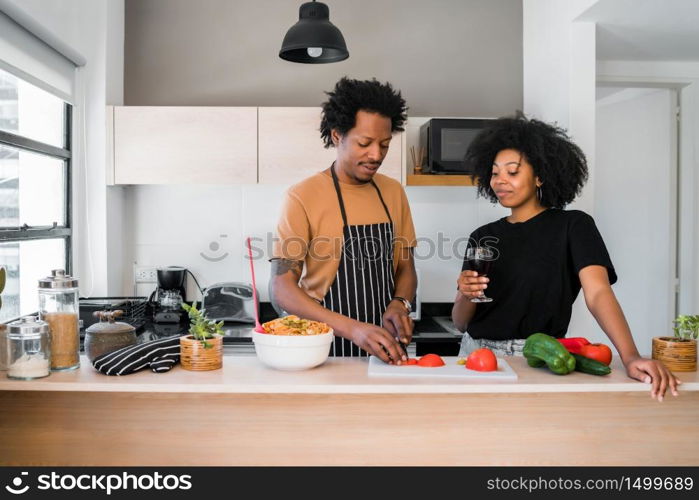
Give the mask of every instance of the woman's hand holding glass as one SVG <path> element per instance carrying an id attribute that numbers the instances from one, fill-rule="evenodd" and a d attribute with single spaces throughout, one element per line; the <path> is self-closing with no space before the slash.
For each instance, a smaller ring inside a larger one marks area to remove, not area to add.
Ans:
<path id="1" fill-rule="evenodd" d="M 467 271 L 462 271 L 457 280 L 458 289 L 461 294 L 470 300 L 482 298 L 485 294 L 484 291 L 487 287 L 487 283 L 489 282 L 489 278 L 480 275 L 475 271 L 465 270 Z"/>

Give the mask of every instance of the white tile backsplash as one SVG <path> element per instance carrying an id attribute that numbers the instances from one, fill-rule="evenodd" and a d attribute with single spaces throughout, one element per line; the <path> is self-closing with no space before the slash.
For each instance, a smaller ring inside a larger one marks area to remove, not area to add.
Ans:
<path id="1" fill-rule="evenodd" d="M 245 240 L 248 235 L 253 239 L 255 273 L 261 300 L 268 300 L 267 284 L 270 276 L 269 254 L 273 235 L 286 186 L 255 185 L 237 186 L 129 186 L 127 196 L 129 206 L 127 226 L 133 233 L 124 241 L 133 241 L 133 248 L 124 253 L 131 259 L 122 266 L 132 274 L 133 261 L 143 266 L 181 265 L 191 270 L 203 288 L 221 281 L 252 282 Z M 406 187 L 419 243 L 416 252 L 416 265 L 421 271 L 421 293 L 423 301 L 453 301 L 456 281 L 460 268 L 466 238 L 477 226 L 506 215 L 505 210 L 482 199 L 476 199 L 476 190 L 470 187 Z M 188 300 L 198 297 L 193 281 L 188 277 Z M 152 285 L 139 285 L 136 291 L 142 294 L 153 289 Z M 130 294 L 135 291 L 132 285 L 123 293 Z"/>

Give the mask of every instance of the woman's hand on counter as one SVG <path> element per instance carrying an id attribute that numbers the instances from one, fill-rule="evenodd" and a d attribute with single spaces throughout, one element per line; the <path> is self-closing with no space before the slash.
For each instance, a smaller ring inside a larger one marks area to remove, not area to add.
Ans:
<path id="1" fill-rule="evenodd" d="M 651 383 L 651 396 L 661 402 L 668 388 L 669 388 L 674 397 L 678 395 L 677 386 L 681 384 L 681 381 L 675 377 L 671 371 L 669 370 L 659 361 L 645 358 L 639 356 L 625 362 L 625 367 L 629 377 L 647 383 Z"/>

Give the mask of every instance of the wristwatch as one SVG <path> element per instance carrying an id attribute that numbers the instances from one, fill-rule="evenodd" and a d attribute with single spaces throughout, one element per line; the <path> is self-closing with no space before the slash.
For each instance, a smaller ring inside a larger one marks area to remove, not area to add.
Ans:
<path id="1" fill-rule="evenodd" d="M 411 302 L 406 299 L 402 297 L 396 296 L 394 296 L 392 300 L 396 300 L 401 302 L 405 307 L 406 308 L 408 313 L 412 313 L 412 306 Z"/>

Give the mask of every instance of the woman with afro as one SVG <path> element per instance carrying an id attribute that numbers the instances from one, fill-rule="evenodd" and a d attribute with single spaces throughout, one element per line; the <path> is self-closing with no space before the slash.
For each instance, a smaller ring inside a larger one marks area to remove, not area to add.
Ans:
<path id="1" fill-rule="evenodd" d="M 605 245 L 592 217 L 581 211 L 564 209 L 580 192 L 588 176 L 586 159 L 582 151 L 561 128 L 519 115 L 496 120 L 476 137 L 466 153 L 465 161 L 477 180 L 478 194 L 511 210 L 510 215 L 480 227 L 470 235 L 469 247 L 491 247 L 494 260 L 486 277 L 469 270 L 466 259 L 457 281 L 458 291 L 452 311 L 452 318 L 457 328 L 464 333 L 460 354 L 464 355 L 477 347 L 488 347 L 501 354 L 520 354 L 526 338 L 533 333 L 542 332 L 557 338 L 566 337 L 573 304 L 581 288 L 588 308 L 617 350 L 629 377 L 651 384 L 651 395 L 661 401 L 668 387 L 675 396 L 679 382 L 660 362 L 642 358 L 635 345 L 627 322 L 611 287 L 617 277 Z M 486 295 L 492 302 L 473 302 Z"/>

